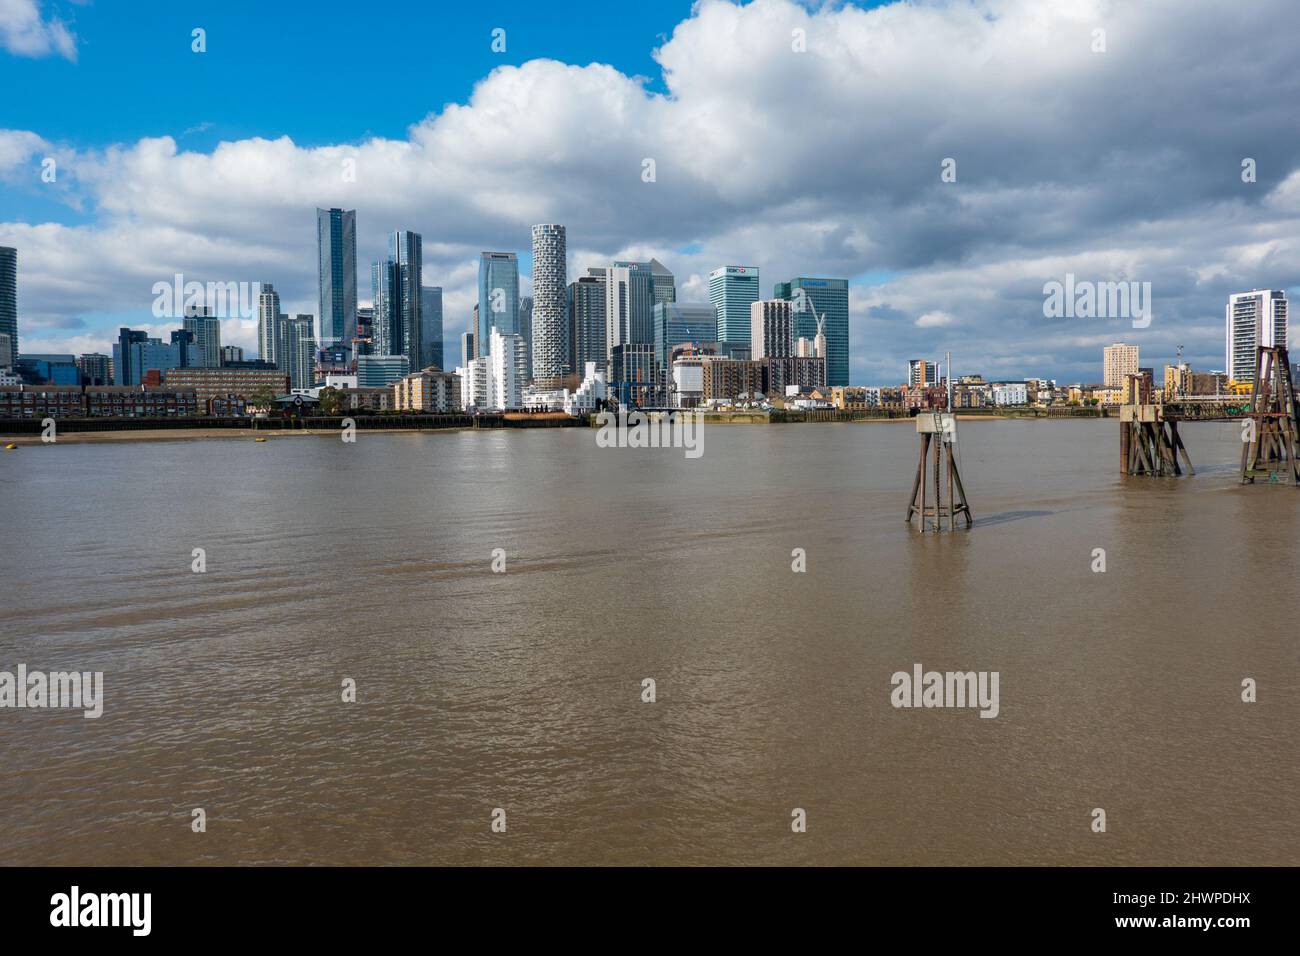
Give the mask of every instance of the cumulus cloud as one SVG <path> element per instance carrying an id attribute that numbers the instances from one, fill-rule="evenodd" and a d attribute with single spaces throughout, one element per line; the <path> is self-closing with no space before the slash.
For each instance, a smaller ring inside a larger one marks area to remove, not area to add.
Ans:
<path id="1" fill-rule="evenodd" d="M 76 60 L 76 38 L 58 18 L 43 18 L 39 3 L 34 0 L 0 0 L 0 46 L 12 54 L 29 57 L 40 57 L 55 54 L 72 61 Z"/>
<path id="2" fill-rule="evenodd" d="M 286 137 L 223 142 L 207 153 L 183 149 L 169 136 L 74 152 L 69 179 L 94 213 L 91 223 L 0 223 L 0 243 L 20 247 L 23 339 L 56 347 L 59 319 L 99 311 L 148 311 L 151 283 L 180 272 L 199 281 L 272 280 L 290 311 L 315 312 L 314 206 L 357 208 L 361 297 L 388 230 L 408 227 L 424 235 L 425 283 L 443 286 L 448 342 L 469 322 L 478 252 L 488 249 L 527 251 L 532 222 L 568 225 L 571 277 L 608 258 L 659 258 L 677 274 L 682 299 L 703 299 L 706 273 L 721 264 L 758 265 L 764 289 L 798 274 L 851 279 L 852 381 L 878 385 L 903 379 L 906 358 L 952 350 L 963 368 L 995 375 L 1098 379 L 1101 346 L 1121 338 L 1141 345 L 1143 365 L 1170 359 L 1179 344 L 1199 368 L 1221 367 L 1222 302 L 1232 290 L 1300 285 L 1300 130 L 1293 121 L 1300 76 L 1293 68 L 1292 0 L 1257 0 L 1226 15 L 1211 0 L 1156 0 L 1139 4 L 1086 0 L 959 0 L 811 10 L 785 0 L 702 0 L 654 53 L 663 73 L 663 94 L 607 65 L 537 60 L 493 70 L 467 99 L 415 120 L 405 137 L 303 147 Z M 1140 332 L 1121 322 L 1044 319 L 1043 285 L 1068 273 L 1094 280 L 1152 281 L 1155 321 Z M 37 154 L 39 131 L 0 134 L 0 172 Z M 1244 157 L 1257 161 L 1257 183 L 1242 182 Z M 1095 29 L 1106 30 L 1106 53 L 1092 52 Z M 940 178 L 945 159 L 954 160 L 955 182 Z M 641 180 L 645 159 L 654 159 L 655 181 Z M 796 29 L 806 32 L 803 53 L 791 42 Z"/>

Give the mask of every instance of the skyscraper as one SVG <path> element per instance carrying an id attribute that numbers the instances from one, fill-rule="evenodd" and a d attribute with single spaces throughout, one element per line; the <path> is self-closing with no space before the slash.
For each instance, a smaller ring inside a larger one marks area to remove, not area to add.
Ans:
<path id="1" fill-rule="evenodd" d="M 258 296 L 258 355 L 261 360 L 276 363 L 276 347 L 279 339 L 280 299 L 272 284 L 264 282 L 260 284 Z"/>
<path id="2" fill-rule="evenodd" d="M 844 279 L 798 277 L 784 283 L 778 283 L 774 290 L 774 298 L 791 300 L 792 342 L 802 338 L 815 339 L 820 328 L 826 338 L 826 384 L 831 387 L 849 385 L 849 312 L 848 281 Z"/>
<path id="3" fill-rule="evenodd" d="M 372 355 L 389 355 L 404 354 L 401 349 L 402 337 L 401 331 L 400 280 L 397 265 L 390 257 L 373 263 L 371 272 L 372 282 L 373 317 L 371 327 Z"/>
<path id="4" fill-rule="evenodd" d="M 750 305 L 759 299 L 759 271 L 757 267 L 747 266 L 724 266 L 713 271 L 709 277 L 709 299 L 717 311 L 717 333 L 719 341 L 735 345 L 749 345 L 751 340 Z"/>
<path id="5" fill-rule="evenodd" d="M 0 247 L 0 334 L 7 336 L 9 346 L 6 354 L 0 356 L 0 367 L 16 368 L 18 355 L 17 306 L 17 249 L 10 247 Z"/>
<path id="6" fill-rule="evenodd" d="M 590 270 L 601 274 L 590 274 L 579 278 L 569 285 L 568 294 L 570 357 L 570 366 L 574 369 L 585 369 L 588 362 L 594 362 L 603 373 L 607 368 L 605 301 L 606 300 L 604 270 Z"/>
<path id="7" fill-rule="evenodd" d="M 486 354 L 490 344 L 490 332 L 495 327 L 507 335 L 518 332 L 519 298 L 518 258 L 514 253 L 498 252 L 483 252 L 480 257 L 478 283 L 478 311 L 476 333 L 476 341 L 482 354 Z"/>
<path id="8" fill-rule="evenodd" d="M 347 211 L 335 208 L 325 209 L 317 208 L 319 285 L 319 332 L 322 342 L 350 344 L 355 334 L 357 305 L 355 219 L 355 210 Z"/>
<path id="9" fill-rule="evenodd" d="M 603 282 L 605 293 L 605 368 L 612 370 L 614 348 L 624 345 L 653 343 L 653 293 L 650 267 L 648 263 L 617 261 L 607 267 L 589 268 L 588 273 Z"/>
<path id="10" fill-rule="evenodd" d="M 778 358 L 787 358 L 791 356 L 791 302 L 779 299 L 751 302 L 751 359 Z"/>
<path id="11" fill-rule="evenodd" d="M 570 369 L 567 320 L 566 230 L 563 225 L 541 224 L 532 226 L 533 267 L 532 348 L 532 376 L 535 383 L 542 388 L 556 388 Z"/>
<path id="12" fill-rule="evenodd" d="M 220 320 L 212 315 L 212 307 L 187 305 L 182 322 L 182 328 L 191 334 L 195 353 L 182 363 L 182 367 L 194 367 L 217 368 L 221 363 L 221 335 Z"/>
<path id="13" fill-rule="evenodd" d="M 315 379 L 315 360 L 316 342 L 313 332 L 313 316 L 305 313 L 292 316 L 281 316 L 279 322 L 280 338 L 277 344 L 278 368 L 288 375 L 291 388 L 311 388 Z"/>
<path id="14" fill-rule="evenodd" d="M 434 366 L 445 371 L 444 359 L 443 320 L 443 291 L 441 287 L 426 287 L 421 287 L 421 360 L 418 369 Z"/>
<path id="15" fill-rule="evenodd" d="M 1288 301 L 1283 290 L 1254 290 L 1230 295 L 1225 311 L 1225 366 L 1229 379 L 1238 382 L 1254 382 L 1256 370 L 1256 346 L 1287 347 Z"/>
<path id="16" fill-rule="evenodd" d="M 395 348 L 393 353 L 407 356 L 409 369 L 418 370 L 423 356 L 421 311 L 422 297 L 422 237 L 417 233 L 399 230 L 389 235 L 388 258 L 394 263 L 396 270 L 397 293 L 395 316 Z"/>
<path id="17" fill-rule="evenodd" d="M 652 299 L 654 304 L 676 302 L 675 279 L 673 273 L 657 260 L 652 258 L 649 264 L 651 275 Z"/>

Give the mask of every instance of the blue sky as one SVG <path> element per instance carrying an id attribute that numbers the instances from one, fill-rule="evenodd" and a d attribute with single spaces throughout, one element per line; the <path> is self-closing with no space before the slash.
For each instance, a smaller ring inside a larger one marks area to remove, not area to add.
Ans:
<path id="1" fill-rule="evenodd" d="M 370 134 L 394 137 L 442 103 L 466 99 L 474 83 L 503 62 L 518 64 L 542 56 L 573 63 L 608 62 L 626 73 L 658 78 L 651 52 L 690 11 L 691 3 L 674 0 L 619 5 L 581 0 L 567 0 L 562 9 L 535 3 L 445 5 L 396 0 L 370 6 L 337 0 L 313 0 L 311 4 L 258 2 L 191 3 L 162 0 L 132 0 L 120 3 L 46 3 L 45 11 L 60 16 L 78 36 L 76 65 L 56 56 L 37 60 L 0 55 L 0 84 L 24 89 L 21 97 L 6 100 L 4 122 L 10 128 L 41 129 L 47 137 L 101 145 L 212 125 L 186 137 L 187 145 L 206 149 L 219 140 L 287 134 L 304 146 L 359 139 Z M 192 28 L 207 30 L 207 55 L 195 57 L 189 48 Z M 506 28 L 507 52 L 498 55 L 489 48 L 491 30 Z"/>
<path id="2" fill-rule="evenodd" d="M 0 243 L 20 248 L 20 340 L 26 350 L 102 350 L 119 322 L 145 326 L 151 285 L 179 270 L 202 281 L 274 281 L 288 311 L 315 312 L 314 206 L 357 208 L 360 290 L 389 229 L 412 228 L 425 236 L 425 284 L 444 286 L 448 341 L 467 323 L 480 249 L 516 250 L 527 273 L 530 223 L 567 224 L 571 274 L 613 258 L 658 258 L 676 273 L 683 299 L 701 298 L 701 277 L 722 263 L 759 265 L 764 288 L 796 274 L 850 277 L 853 382 L 895 383 L 908 358 L 951 350 L 990 376 L 1096 380 L 1103 344 L 1138 338 L 1144 365 L 1171 359 L 1179 344 L 1198 369 L 1222 366 L 1222 307 L 1229 291 L 1300 286 L 1300 76 L 1293 0 L 1255 0 L 1226 17 L 1215 0 L 935 0 L 914 4 L 800 5 L 783 0 L 485 5 L 294 3 L 90 2 L 11 0 L 0 14 Z M 1084 279 L 1152 281 L 1157 320 L 1139 336 L 1122 323 L 1044 323 L 1042 287 L 1070 272 Z M 345 189 L 336 175 L 341 155 L 356 156 L 362 178 Z M 56 187 L 38 178 L 44 156 L 61 163 Z M 1258 182 L 1242 184 L 1240 157 L 1259 159 Z M 950 185 L 937 176 L 944 157 L 955 157 L 960 173 Z M 658 180 L 641 180 L 642 157 L 657 158 Z M 193 28 L 206 29 L 207 52 L 191 52 Z M 495 27 L 506 29 L 506 53 L 490 49 Z M 248 345 L 250 329 L 234 325 L 222 334 Z M 1096 29 L 1108 33 L 1108 50 L 1092 50 Z M 791 30 L 806 32 L 806 49 L 795 50 Z"/>
<path id="3" fill-rule="evenodd" d="M 571 63 L 608 62 L 627 74 L 647 77 L 652 88 L 662 88 L 652 52 L 692 8 L 680 0 L 623 5 L 616 14 L 609 4 L 582 0 L 564 3 L 563 16 L 548 5 L 529 3 L 433 5 L 409 0 L 392 0 L 374 8 L 338 0 L 312 0 L 310 16 L 299 3 L 241 2 L 199 3 L 136 0 L 81 4 L 64 1 L 44 4 L 43 13 L 61 18 L 78 37 L 76 63 L 57 56 L 34 59 L 0 54 L 0 89 L 22 89 L 22 96 L 6 98 L 2 127 L 39 131 L 45 138 L 91 148 L 169 134 L 185 149 L 210 150 L 221 141 L 287 135 L 304 146 L 357 141 L 373 136 L 397 138 L 432 110 L 467 99 L 474 84 L 500 64 L 551 56 Z M 89 217 L 30 191 L 8 197 L 6 215 L 66 222 L 88 221 Z M 198 57 L 191 49 L 191 31 L 198 26 L 207 31 L 207 53 Z M 506 52 L 494 53 L 490 46 L 492 29 L 506 29 Z"/>

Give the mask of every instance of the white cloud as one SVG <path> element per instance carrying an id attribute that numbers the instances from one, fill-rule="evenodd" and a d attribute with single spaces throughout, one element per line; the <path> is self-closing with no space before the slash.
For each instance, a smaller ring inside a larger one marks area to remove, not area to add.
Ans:
<path id="1" fill-rule="evenodd" d="M 747 6 L 703 0 L 655 54 L 664 71 L 664 95 L 606 65 L 537 60 L 496 69 L 477 84 L 470 98 L 415 121 L 406 137 L 304 148 L 286 137 L 225 142 L 208 152 L 185 150 L 168 136 L 68 154 L 59 165 L 94 215 L 87 225 L 0 223 L 0 243 L 19 247 L 22 339 L 55 342 L 70 318 L 135 311 L 147 322 L 151 284 L 179 272 L 199 281 L 273 281 L 288 311 L 315 313 L 314 206 L 357 208 L 360 298 L 368 298 L 369 265 L 394 227 L 424 234 L 425 283 L 443 285 L 447 341 L 465 329 L 473 303 L 477 256 L 484 248 L 526 251 L 532 222 L 563 222 L 569 228 L 570 278 L 611 257 L 659 258 L 676 273 L 684 300 L 703 298 L 703 276 L 720 264 L 759 265 L 765 290 L 794 274 L 867 277 L 852 287 L 853 380 L 876 385 L 901 379 L 905 358 L 953 348 L 966 368 L 1081 377 L 1100 362 L 1093 341 L 1121 331 L 1048 324 L 1042 317 L 1042 283 L 1070 272 L 1084 278 L 1153 281 L 1155 320 L 1140 338 L 1146 365 L 1184 345 L 1201 368 L 1216 362 L 1223 296 L 1239 287 L 1300 285 L 1300 131 L 1294 123 L 1300 73 L 1292 69 L 1291 0 L 1258 0 L 1225 17 L 1211 0 L 1153 0 L 1139 5 L 1087 0 L 978 0 L 810 10 L 784 0 L 759 0 Z M 23 167 L 48 146 L 37 132 L 0 134 L 0 172 Z M 1238 152 L 1259 159 L 1259 183 L 1242 184 Z M 1091 53 L 1092 28 L 1107 28 L 1108 53 Z M 940 182 L 940 162 L 957 160 L 957 182 Z M 794 27 L 807 29 L 807 53 L 790 49 Z M 656 160 L 656 182 L 640 179 L 646 157 Z M 344 179 L 344 160 L 355 161 L 356 182 Z"/>
<path id="2" fill-rule="evenodd" d="M 30 57 L 40 57 L 55 54 L 75 62 L 77 57 L 75 37 L 58 18 L 42 18 L 39 3 L 34 0 L 0 0 L 0 46 L 12 54 Z"/>

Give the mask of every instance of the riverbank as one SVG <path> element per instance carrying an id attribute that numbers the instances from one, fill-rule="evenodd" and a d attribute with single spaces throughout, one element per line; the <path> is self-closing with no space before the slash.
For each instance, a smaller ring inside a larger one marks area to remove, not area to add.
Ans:
<path id="1" fill-rule="evenodd" d="M 338 437 L 340 426 L 327 427 L 288 428 L 261 423 L 261 427 L 253 428 L 246 421 L 236 425 L 211 426 L 170 424 L 161 428 L 130 427 L 115 429 L 103 422 L 95 422 L 96 430 L 86 432 L 71 424 L 57 429 L 57 443 L 97 443 L 131 441 L 179 441 L 217 439 L 231 441 L 277 440 L 306 436 Z M 825 423 L 863 424 L 870 423 L 911 424 L 915 417 L 898 415 L 892 417 L 832 410 L 820 410 L 812 412 L 710 412 L 704 414 L 704 423 L 722 425 Z M 997 413 L 957 412 L 957 421 L 1022 420 L 1040 421 L 1093 420 L 1109 416 L 1094 414 L 1051 415 L 1026 411 Z M 527 415 L 511 413 L 500 417 L 490 428 L 515 428 L 580 426 L 583 422 L 561 415 Z M 381 428 L 367 422 L 358 428 L 358 432 L 410 433 L 451 432 L 482 430 L 482 426 L 448 425 L 433 428 L 384 423 Z M 43 444 L 40 431 L 17 433 L 5 429 L 6 423 L 0 421 L 0 447 L 11 444 L 21 447 Z M 598 417 L 592 416 L 591 425 L 599 425 Z"/>
<path id="2" fill-rule="evenodd" d="M 318 436 L 339 437 L 340 429 L 262 430 L 215 428 L 173 429 L 143 429 L 88 432 L 57 432 L 57 444 L 89 444 L 131 441 L 181 441 L 214 439 L 245 442 L 263 440 L 268 442 L 301 437 Z M 44 444 L 39 434 L 8 435 L 0 431 L 0 448 L 11 443 L 20 447 Z M 383 429 L 386 434 L 424 432 L 459 432 L 473 429 L 460 428 L 436 429 L 405 428 Z"/>

